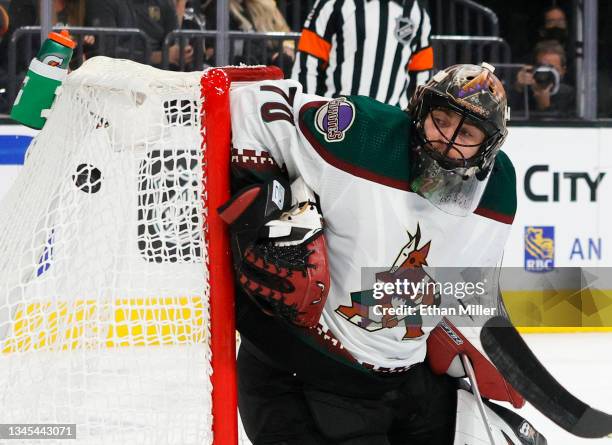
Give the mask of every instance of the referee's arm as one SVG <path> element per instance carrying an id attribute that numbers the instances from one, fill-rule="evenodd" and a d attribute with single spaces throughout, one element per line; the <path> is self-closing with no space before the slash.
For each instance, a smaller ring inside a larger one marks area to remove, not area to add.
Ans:
<path id="1" fill-rule="evenodd" d="M 417 85 L 421 85 L 425 83 L 429 80 L 434 64 L 434 54 L 433 49 L 430 45 L 431 23 L 429 15 L 424 7 L 418 1 L 414 3 L 420 10 L 420 20 L 416 35 L 412 43 L 412 55 L 410 58 L 407 69 L 408 69 L 409 79 L 408 93 L 407 97 L 410 98 L 414 92 Z"/>
<path id="2" fill-rule="evenodd" d="M 300 82 L 305 93 L 324 95 L 325 91 L 325 78 L 332 48 L 332 38 L 335 33 L 335 17 L 337 10 L 336 6 L 337 0 L 317 0 L 304 25 L 298 45 L 296 57 L 292 71 L 292 78 Z"/>

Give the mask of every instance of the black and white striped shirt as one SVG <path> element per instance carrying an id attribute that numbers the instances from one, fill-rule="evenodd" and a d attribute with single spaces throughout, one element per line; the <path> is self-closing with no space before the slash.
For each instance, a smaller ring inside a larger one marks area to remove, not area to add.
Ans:
<path id="1" fill-rule="evenodd" d="M 431 26 L 429 16 L 419 0 L 317 0 L 304 25 L 293 70 L 292 77 L 302 84 L 305 92 L 331 97 L 339 95 L 366 95 L 383 102 L 404 108 L 416 86 L 428 80 L 433 64 L 433 52 L 429 44 Z"/>

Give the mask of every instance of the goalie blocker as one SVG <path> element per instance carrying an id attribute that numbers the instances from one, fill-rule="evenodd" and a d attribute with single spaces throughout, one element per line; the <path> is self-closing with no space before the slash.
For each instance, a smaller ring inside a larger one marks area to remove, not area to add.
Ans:
<path id="1" fill-rule="evenodd" d="M 261 184 L 251 185 L 240 190 L 219 211 L 220 217 L 229 224 L 232 236 L 232 247 L 236 276 L 242 288 L 265 313 L 278 316 L 298 326 L 311 327 L 317 324 L 324 307 L 329 288 L 329 278 L 327 252 L 322 227 L 322 218 L 317 208 L 314 194 L 299 177 L 289 188 L 286 178 L 280 176 Z"/>

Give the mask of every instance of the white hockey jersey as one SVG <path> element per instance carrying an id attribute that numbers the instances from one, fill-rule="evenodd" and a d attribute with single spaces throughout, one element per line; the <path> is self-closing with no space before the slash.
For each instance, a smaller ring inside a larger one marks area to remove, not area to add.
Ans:
<path id="1" fill-rule="evenodd" d="M 404 254 L 403 267 L 426 274 L 429 267 L 494 267 L 499 264 L 516 208 L 515 174 L 511 162 L 502 151 L 498 155 L 484 195 L 477 210 L 467 217 L 454 216 L 443 212 L 410 190 L 411 119 L 404 111 L 360 95 L 331 99 L 303 94 L 299 82 L 286 80 L 263 82 L 231 91 L 231 113 L 234 150 L 253 158 L 271 155 L 280 166 L 285 166 L 291 179 L 300 175 L 319 197 L 324 218 L 330 268 L 331 286 L 319 327 L 310 330 L 309 335 L 320 339 L 310 342 L 349 358 L 364 366 L 381 372 L 394 372 L 405 369 L 425 359 L 427 335 L 434 326 L 416 326 L 410 317 L 385 317 L 377 306 L 380 301 L 372 297 L 371 287 L 377 278 L 374 270 L 392 271 Z"/>

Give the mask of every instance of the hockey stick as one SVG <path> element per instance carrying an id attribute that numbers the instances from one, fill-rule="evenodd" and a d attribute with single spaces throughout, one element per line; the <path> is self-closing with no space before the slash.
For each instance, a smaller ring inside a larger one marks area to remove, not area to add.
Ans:
<path id="1" fill-rule="evenodd" d="M 460 357 L 464 368 L 466 372 L 472 388 L 479 411 L 490 441 L 490 445 L 495 445 L 495 440 L 492 433 L 489 420 L 480 393 L 477 383 L 476 376 L 474 370 L 470 361 L 466 354 L 461 354 Z"/>
<path id="2" fill-rule="evenodd" d="M 571 394 L 546 370 L 526 344 L 518 332 L 507 318 L 498 316 L 488 320 L 483 327 L 480 336 L 483 347 L 490 359 L 512 386 L 528 401 L 543 414 L 565 430 L 577 436 L 587 438 L 598 438 L 612 436 L 612 416 L 589 406 Z"/>

